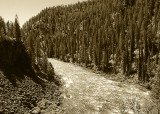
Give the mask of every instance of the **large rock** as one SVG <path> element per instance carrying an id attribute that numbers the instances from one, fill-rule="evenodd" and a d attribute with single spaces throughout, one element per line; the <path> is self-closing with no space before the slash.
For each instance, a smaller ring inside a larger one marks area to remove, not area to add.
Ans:
<path id="1" fill-rule="evenodd" d="M 47 100 L 48 99 L 42 99 L 39 103 L 38 101 L 37 107 L 33 108 L 32 113 L 36 114 L 40 113 L 45 114 L 55 114 L 55 110 L 57 109 L 57 104 L 56 106 L 55 102 Z"/>
<path id="2" fill-rule="evenodd" d="M 35 114 L 41 113 L 40 112 L 40 108 L 39 107 L 35 107 L 35 109 L 34 107 L 32 113 Z"/>

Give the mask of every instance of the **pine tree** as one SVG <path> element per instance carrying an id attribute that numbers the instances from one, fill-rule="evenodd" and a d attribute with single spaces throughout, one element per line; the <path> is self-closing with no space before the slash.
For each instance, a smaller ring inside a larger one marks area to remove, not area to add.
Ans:
<path id="1" fill-rule="evenodd" d="M 6 30 L 5 23 L 2 17 L 0 17 L 0 38 L 3 38 L 6 34 Z"/>
<path id="2" fill-rule="evenodd" d="M 21 40 L 21 32 L 18 20 L 18 16 L 16 15 L 15 19 L 14 28 L 14 35 L 17 41 L 20 42 Z"/>

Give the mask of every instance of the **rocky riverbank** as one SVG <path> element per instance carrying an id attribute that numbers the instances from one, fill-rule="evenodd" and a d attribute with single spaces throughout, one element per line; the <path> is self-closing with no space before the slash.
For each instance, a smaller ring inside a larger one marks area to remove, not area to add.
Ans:
<path id="1" fill-rule="evenodd" d="M 61 113 L 62 110 L 60 106 L 61 104 L 62 98 L 60 97 L 61 93 L 58 86 L 53 82 L 45 81 L 45 86 L 42 87 L 42 86 L 36 83 L 30 78 L 26 76 L 25 76 L 23 80 L 21 80 L 17 81 L 17 86 L 13 86 L 13 85 L 3 73 L 3 72 L 0 71 L 0 113 L 14 113 L 18 114 L 27 113 L 53 113 L 51 114 L 57 113 Z"/>

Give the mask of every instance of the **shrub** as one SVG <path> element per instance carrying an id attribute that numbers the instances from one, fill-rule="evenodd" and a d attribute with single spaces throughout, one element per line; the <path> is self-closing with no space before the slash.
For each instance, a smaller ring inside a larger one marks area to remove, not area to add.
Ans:
<path id="1" fill-rule="evenodd" d="M 152 88 L 152 94 L 151 94 L 156 104 L 158 114 L 160 113 L 160 64 L 159 66 L 159 70 L 157 74 L 155 76 L 152 81 L 153 81 Z"/>
<path id="2" fill-rule="evenodd" d="M 160 100 L 160 72 L 158 73 L 157 73 L 153 79 L 152 90 L 152 96 L 155 98 Z"/>

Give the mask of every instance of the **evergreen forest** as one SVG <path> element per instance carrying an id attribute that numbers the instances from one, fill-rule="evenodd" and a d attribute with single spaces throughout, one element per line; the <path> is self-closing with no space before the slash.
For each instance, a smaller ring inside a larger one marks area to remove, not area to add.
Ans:
<path id="1" fill-rule="evenodd" d="M 159 0 L 142 0 L 114 0 L 114 2 L 111 0 L 89 0 L 89 1 L 66 6 L 62 6 L 54 7 L 47 8 L 40 12 L 37 16 L 33 17 L 27 22 L 23 25 L 22 32 L 22 39 L 31 55 L 37 56 L 37 59 L 45 55 L 51 58 L 52 57 L 57 58 L 63 61 L 77 63 L 88 68 L 102 71 L 106 73 L 116 73 L 120 72 L 128 76 L 129 76 L 137 72 L 138 76 L 138 80 L 145 82 L 149 81 L 151 77 L 153 77 L 157 71 L 160 59 L 160 2 Z"/>
<path id="2" fill-rule="evenodd" d="M 55 58 L 61 61 L 80 65 L 81 66 L 94 71 L 104 73 L 108 75 L 112 74 L 124 76 L 130 78 L 134 77 L 139 83 L 148 84 L 148 89 L 152 90 L 152 97 L 160 100 L 160 30 L 160 0 L 87 0 L 89 1 L 79 2 L 75 4 L 55 6 L 46 8 L 36 15 L 31 18 L 21 27 L 19 26 L 18 17 L 16 14 L 15 22 L 5 22 L 1 16 L 0 19 L 0 41 L 6 40 L 19 42 L 26 52 L 28 59 L 29 57 L 30 64 L 36 64 L 39 70 L 43 69 L 41 73 L 44 77 L 48 75 L 48 79 L 50 79 L 49 73 L 55 75 L 54 72 L 47 71 L 49 63 L 47 58 Z M 2 60 L 2 56 L 4 61 L 0 60 L 0 67 L 9 64 L 14 64 L 13 61 L 8 61 L 13 53 L 7 52 L 9 59 L 0 55 Z M 20 59 L 24 61 L 25 57 Z M 16 53 L 20 52 L 17 49 Z"/>

